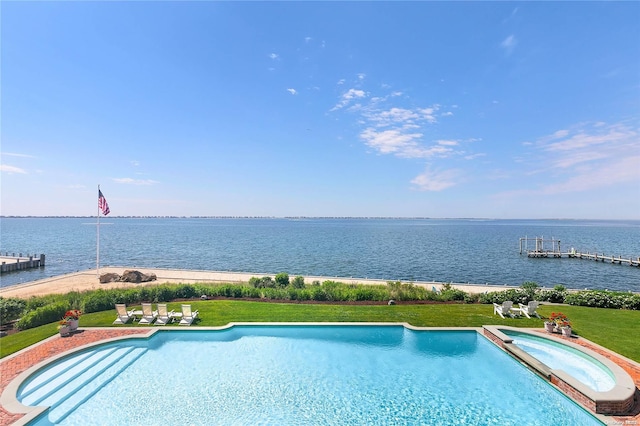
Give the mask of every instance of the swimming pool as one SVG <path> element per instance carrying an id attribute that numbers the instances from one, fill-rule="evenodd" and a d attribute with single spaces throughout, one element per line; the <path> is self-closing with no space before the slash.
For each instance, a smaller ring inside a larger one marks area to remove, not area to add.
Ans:
<path id="1" fill-rule="evenodd" d="M 474 424 L 583 425 L 601 424 L 597 419 L 473 330 L 439 331 L 419 331 L 396 325 L 377 326 L 365 325 L 330 326 L 274 325 L 242 325 L 219 330 L 153 330 L 150 338 L 129 338 L 91 348 L 61 359 L 30 376 L 17 390 L 17 399 L 26 405 L 44 405 L 53 407 L 34 425 L 189 424 L 336 424 L 344 425 L 395 424 L 470 425 Z"/>

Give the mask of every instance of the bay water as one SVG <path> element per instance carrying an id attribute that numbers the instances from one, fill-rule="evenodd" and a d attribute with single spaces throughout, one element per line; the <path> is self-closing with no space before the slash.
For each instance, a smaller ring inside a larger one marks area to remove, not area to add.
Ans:
<path id="1" fill-rule="evenodd" d="M 640 268 L 578 259 L 534 259 L 520 253 L 520 237 L 560 239 L 562 252 L 574 248 L 579 251 L 634 258 L 640 257 L 640 220 L 620 221 L 580 220 L 509 220 L 350 218 L 158 218 L 102 217 L 99 232 L 100 266 L 106 266 L 247 272 L 259 276 L 284 272 L 295 275 L 413 281 L 428 281 L 516 286 L 531 280 L 546 288 L 559 284 L 574 289 L 603 289 L 640 292 Z M 95 217 L 35 218 L 1 217 L 0 222 L 0 250 L 1 254 L 46 255 L 46 267 L 1 274 L 0 288 L 58 275 L 96 268 L 98 235 Z"/>

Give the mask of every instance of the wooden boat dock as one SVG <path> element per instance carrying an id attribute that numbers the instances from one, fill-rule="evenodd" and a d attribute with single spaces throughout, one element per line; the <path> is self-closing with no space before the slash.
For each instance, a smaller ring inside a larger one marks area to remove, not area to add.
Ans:
<path id="1" fill-rule="evenodd" d="M 524 237 L 520 239 L 520 255 L 526 253 L 528 257 L 535 258 L 572 258 L 589 260 L 603 262 L 608 262 L 614 264 L 627 265 L 635 267 L 640 267 L 640 257 L 634 258 L 624 258 L 620 256 L 602 254 L 578 251 L 574 248 L 563 252 L 561 248 L 561 241 L 553 238 L 547 239 L 540 237 L 530 238 Z M 530 241 L 534 247 L 530 248 Z"/>
<path id="2" fill-rule="evenodd" d="M 0 274 L 21 270 L 43 267 L 45 266 L 45 254 L 40 254 L 38 258 L 34 255 L 28 255 L 23 256 L 20 252 L 17 257 L 15 253 L 10 254 L 6 252 L 3 256 L 0 252 Z"/>

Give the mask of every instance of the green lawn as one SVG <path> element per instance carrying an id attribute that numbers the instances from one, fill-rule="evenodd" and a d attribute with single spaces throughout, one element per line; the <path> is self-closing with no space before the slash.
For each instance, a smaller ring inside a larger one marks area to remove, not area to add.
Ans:
<path id="1" fill-rule="evenodd" d="M 199 310 L 199 320 L 193 324 L 199 326 L 219 326 L 234 322 L 405 322 L 416 326 L 433 327 L 479 327 L 483 325 L 508 325 L 518 327 L 543 327 L 543 320 L 535 318 L 502 319 L 494 314 L 492 305 L 467 304 L 387 305 L 359 305 L 293 304 L 227 300 L 205 301 L 195 300 L 190 302 L 193 309 Z M 573 324 L 574 333 L 636 361 L 640 362 L 640 340 L 636 337 L 640 320 L 640 311 L 613 310 L 571 306 L 541 306 L 538 311 L 544 317 L 548 317 L 552 312 L 561 311 L 569 317 Z M 56 324 L 50 324 L 4 337 L 0 341 L 0 357 L 6 356 L 57 333 Z M 80 327 L 110 326 L 116 316 L 115 310 L 83 315 L 80 321 Z M 169 309 L 180 310 L 180 303 L 169 303 Z M 136 327 L 150 327 L 135 325 L 128 325 Z"/>

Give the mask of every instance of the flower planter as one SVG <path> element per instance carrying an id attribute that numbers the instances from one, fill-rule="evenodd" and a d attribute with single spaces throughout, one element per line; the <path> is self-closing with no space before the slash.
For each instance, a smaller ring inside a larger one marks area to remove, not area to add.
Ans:
<path id="1" fill-rule="evenodd" d="M 554 332 L 555 324 L 553 323 L 545 323 L 544 326 L 545 326 L 545 330 L 549 333 L 553 333 Z"/>
<path id="2" fill-rule="evenodd" d="M 65 325 L 59 327 L 59 332 L 62 337 L 65 337 L 70 335 L 72 330 L 71 331 L 71 327 L 67 325 Z"/>
<path id="3" fill-rule="evenodd" d="M 570 337 L 572 335 L 572 331 L 571 327 L 565 327 L 561 328 L 562 335 L 566 337 Z"/>
<path id="4" fill-rule="evenodd" d="M 79 322 L 78 318 L 74 320 L 68 320 L 67 322 L 72 332 L 77 330 Z"/>

